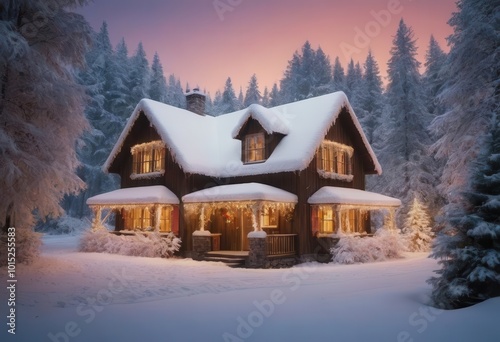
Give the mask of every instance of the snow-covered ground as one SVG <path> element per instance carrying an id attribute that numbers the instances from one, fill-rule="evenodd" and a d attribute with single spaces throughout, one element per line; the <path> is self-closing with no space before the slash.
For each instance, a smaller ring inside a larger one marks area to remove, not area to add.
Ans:
<path id="1" fill-rule="evenodd" d="M 189 259 L 156 259 L 77 252 L 78 236 L 45 236 L 42 256 L 35 264 L 17 266 L 16 316 L 16 335 L 8 335 L 6 326 L 7 300 L 2 299 L 2 341 L 226 341 L 500 341 L 500 298 L 496 298 L 466 309 L 451 311 L 436 310 L 425 305 L 430 289 L 425 282 L 437 267 L 437 262 L 420 253 L 407 254 L 404 259 L 370 264 L 342 265 L 308 263 L 289 269 L 269 270 L 232 269 L 218 263 L 196 262 Z M 2 298 L 7 298 L 6 286 L 2 286 Z"/>

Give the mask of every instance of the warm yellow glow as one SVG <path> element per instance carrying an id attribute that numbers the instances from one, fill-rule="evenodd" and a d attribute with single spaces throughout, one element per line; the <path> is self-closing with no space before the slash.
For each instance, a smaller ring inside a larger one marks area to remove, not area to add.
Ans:
<path id="1" fill-rule="evenodd" d="M 250 134 L 245 137 L 245 162 L 248 163 L 262 161 L 265 159 L 265 138 L 263 133 L 258 133 L 256 134 Z"/>
<path id="2" fill-rule="evenodd" d="M 153 141 L 153 142 L 136 145 L 131 148 L 131 152 L 133 159 L 133 174 L 145 174 L 155 172 L 164 172 L 165 168 L 165 144 L 161 141 Z"/>

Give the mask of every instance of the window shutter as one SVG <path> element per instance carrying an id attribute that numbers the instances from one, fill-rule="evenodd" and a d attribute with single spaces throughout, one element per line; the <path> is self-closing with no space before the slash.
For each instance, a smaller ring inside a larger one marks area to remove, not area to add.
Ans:
<path id="1" fill-rule="evenodd" d="M 171 230 L 174 235 L 178 236 L 179 234 L 179 207 L 178 205 L 174 205 L 172 206 L 171 215 Z"/>

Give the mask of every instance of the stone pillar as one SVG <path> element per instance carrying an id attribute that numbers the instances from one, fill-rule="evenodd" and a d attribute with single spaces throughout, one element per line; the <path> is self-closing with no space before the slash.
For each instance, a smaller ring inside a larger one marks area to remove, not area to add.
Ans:
<path id="1" fill-rule="evenodd" d="M 210 231 L 202 231 L 198 230 L 193 233 L 192 237 L 193 241 L 193 245 L 192 256 L 193 260 L 203 260 L 207 252 L 212 251 L 211 241 L 212 239 Z"/>
<path id="2" fill-rule="evenodd" d="M 247 261 L 247 267 L 252 268 L 263 268 L 267 267 L 268 262 L 267 257 L 267 242 L 266 233 L 263 231 L 256 231 L 248 234 L 249 248 L 249 255 Z"/>

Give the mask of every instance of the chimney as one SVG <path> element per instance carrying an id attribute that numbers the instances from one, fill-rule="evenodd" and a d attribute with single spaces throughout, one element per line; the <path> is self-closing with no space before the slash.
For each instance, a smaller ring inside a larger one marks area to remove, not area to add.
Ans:
<path id="1" fill-rule="evenodd" d="M 204 93 L 202 93 L 198 87 L 192 90 L 192 91 L 188 89 L 186 95 L 186 104 L 187 110 L 203 116 L 205 115 L 205 101 L 206 97 Z"/>

